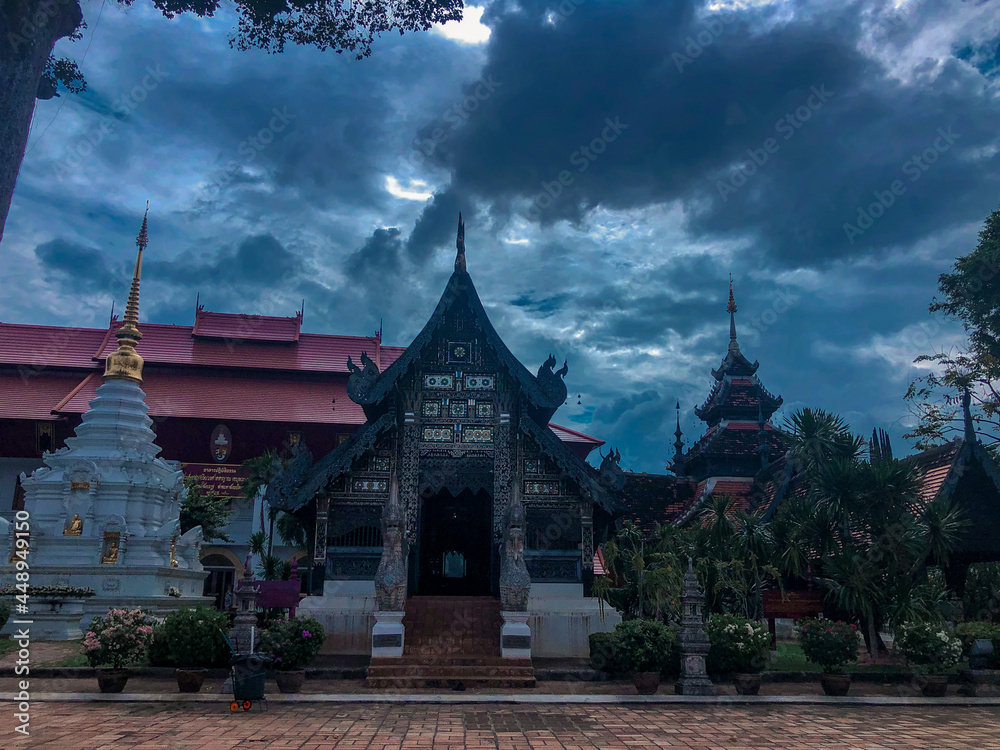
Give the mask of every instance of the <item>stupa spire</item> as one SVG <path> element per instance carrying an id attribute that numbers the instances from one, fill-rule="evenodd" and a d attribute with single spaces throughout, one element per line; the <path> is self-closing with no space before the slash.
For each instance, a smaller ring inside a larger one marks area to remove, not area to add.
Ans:
<path id="1" fill-rule="evenodd" d="M 738 350 L 737 336 L 735 322 L 735 314 L 738 310 L 734 297 L 732 280 L 732 276 L 730 273 L 729 290 L 729 295 L 727 309 L 730 315 L 730 339 L 729 350 Z"/>
<path id="2" fill-rule="evenodd" d="M 455 271 L 460 271 L 465 272 L 467 269 L 465 251 L 465 237 L 464 224 L 461 213 L 459 213 L 456 244 L 457 252 L 455 263 Z"/>
<path id="3" fill-rule="evenodd" d="M 675 448 L 675 453 L 674 460 L 676 464 L 682 457 L 683 450 L 682 433 L 679 421 L 680 408 L 678 399 L 676 403 L 676 428 L 674 433 L 676 438 L 673 444 Z"/>
<path id="4" fill-rule="evenodd" d="M 149 203 L 147 200 L 146 209 L 140 231 L 136 241 L 138 249 L 129 297 L 121 326 L 115 334 L 118 341 L 118 349 L 107 357 L 104 380 L 127 380 L 142 383 L 143 358 L 134 350 L 142 336 L 138 326 L 139 293 L 143 252 L 148 243 L 148 231 L 147 224 Z"/>

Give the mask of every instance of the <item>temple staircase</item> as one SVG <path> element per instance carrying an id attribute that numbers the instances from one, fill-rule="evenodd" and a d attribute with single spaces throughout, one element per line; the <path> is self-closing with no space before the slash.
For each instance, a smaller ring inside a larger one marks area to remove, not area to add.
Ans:
<path id="1" fill-rule="evenodd" d="M 499 600 L 489 597 L 415 596 L 407 600 L 404 622 L 405 634 L 403 656 L 398 658 L 372 658 L 366 685 L 376 688 L 438 688 L 458 690 L 474 687 L 497 688 L 535 688 L 535 680 L 531 659 L 503 659 L 500 655 L 500 632 L 502 620 Z"/>

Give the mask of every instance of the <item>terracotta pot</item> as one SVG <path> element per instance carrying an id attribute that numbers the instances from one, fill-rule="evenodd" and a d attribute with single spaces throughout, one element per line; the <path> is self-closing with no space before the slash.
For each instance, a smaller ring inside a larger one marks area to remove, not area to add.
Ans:
<path id="1" fill-rule="evenodd" d="M 637 691 L 641 695 L 651 695 L 656 693 L 658 689 L 660 681 L 660 676 L 659 672 L 638 672 L 633 674 L 633 683 Z"/>
<path id="2" fill-rule="evenodd" d="M 921 689 L 922 694 L 927 697 L 942 697 L 946 695 L 948 683 L 948 678 L 944 675 L 929 675 L 923 678 Z"/>
<path id="3" fill-rule="evenodd" d="M 96 670 L 99 687 L 101 693 L 121 693 L 123 690 L 129 678 L 129 672 L 125 669 L 106 669 L 100 668 Z"/>
<path id="4" fill-rule="evenodd" d="M 176 669 L 175 673 L 179 690 L 183 693 L 196 693 L 200 691 L 204 682 L 206 675 L 206 669 Z"/>
<path id="5" fill-rule="evenodd" d="M 821 685 L 826 696 L 843 696 L 847 695 L 851 683 L 851 679 L 850 675 L 844 674 L 833 674 L 825 673 L 821 675 Z"/>
<path id="6" fill-rule="evenodd" d="M 762 682 L 762 676 L 758 673 L 750 674 L 738 674 L 734 675 L 734 683 L 736 690 L 739 695 L 755 695 L 759 694 Z"/>
<path id="7" fill-rule="evenodd" d="M 288 670 L 286 671 L 278 671 L 274 674 L 280 693 L 296 693 L 300 691 L 305 678 L 305 670 Z"/>

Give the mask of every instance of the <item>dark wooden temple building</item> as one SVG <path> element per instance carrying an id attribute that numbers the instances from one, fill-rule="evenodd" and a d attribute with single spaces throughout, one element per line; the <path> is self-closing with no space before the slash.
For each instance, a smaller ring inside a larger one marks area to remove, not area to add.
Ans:
<path id="1" fill-rule="evenodd" d="M 344 442 L 311 465 L 308 456 L 268 488 L 268 502 L 307 518 L 314 529 L 314 580 L 323 582 L 303 604 L 341 639 L 338 650 L 367 650 L 369 631 L 374 656 L 403 653 L 403 628 L 389 621 L 407 614 L 407 649 L 427 638 L 414 608 L 449 606 L 443 597 L 491 599 L 503 614 L 503 653 L 586 657 L 588 633 L 611 626 L 601 622 L 589 590 L 593 575 L 594 539 L 612 525 L 625 477 L 612 453 L 597 470 L 548 426 L 553 414 L 567 399 L 566 366 L 550 356 L 533 374 L 510 352 L 488 318 L 466 266 L 464 227 L 459 221 L 455 269 L 430 319 L 408 348 L 385 370 L 363 352 L 358 363 L 349 359 L 348 397 L 365 411 L 365 423 Z M 480 647 L 501 654 L 500 629 L 486 634 Z M 506 634 L 519 611 L 522 628 Z"/>
<path id="2" fill-rule="evenodd" d="M 782 403 L 782 398 L 771 394 L 756 375 L 760 362 L 748 360 L 739 347 L 735 318 L 737 309 L 731 282 L 727 310 L 730 317 L 730 337 L 727 351 L 719 367 L 711 372 L 713 382 L 708 397 L 694 413 L 707 424 L 705 432 L 688 450 L 684 452 L 678 412 L 671 474 L 628 473 L 623 495 L 624 515 L 649 531 L 657 524 L 690 522 L 709 494 L 724 494 L 733 499 L 733 507 L 756 507 L 755 479 L 763 468 L 782 456 L 787 448 L 786 440 L 770 419 Z"/>

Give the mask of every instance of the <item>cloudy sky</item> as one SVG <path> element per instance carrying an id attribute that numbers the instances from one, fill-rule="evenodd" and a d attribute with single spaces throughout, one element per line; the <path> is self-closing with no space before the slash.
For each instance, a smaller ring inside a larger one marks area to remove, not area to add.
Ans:
<path id="1" fill-rule="evenodd" d="M 473 0 L 464 21 L 424 34 L 382 38 L 366 61 L 302 48 L 275 55 L 230 50 L 233 15 L 165 20 L 143 1 L 126 13 L 112 3 L 88 0 L 83 39 L 57 48 L 82 64 L 89 90 L 39 103 L 7 227 L 0 321 L 104 326 L 113 300 L 122 303 L 144 201 L 150 199 L 150 244 L 144 277 L 143 320 L 190 325 L 198 292 L 209 310 L 291 315 L 305 298 L 305 330 L 328 333 L 369 334 L 384 320 L 385 343 L 405 346 L 427 320 L 452 268 L 457 212 L 466 216 L 469 269 L 499 333 L 532 371 L 551 352 L 569 360 L 570 402 L 555 419 L 618 445 L 626 469 L 660 471 L 670 455 L 676 398 L 688 441 L 702 431 L 691 409 L 705 397 L 728 340 L 727 283 L 734 279 L 741 344 L 771 391 L 785 398 L 784 415 L 805 404 L 840 412 L 859 433 L 887 427 L 900 451 L 909 416 L 902 398 L 917 355 L 961 342 L 959 328 L 926 312 L 940 273 L 975 246 L 977 230 L 1000 198 L 1000 1 L 986 0 Z"/>

